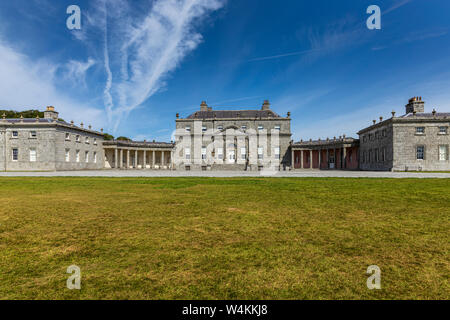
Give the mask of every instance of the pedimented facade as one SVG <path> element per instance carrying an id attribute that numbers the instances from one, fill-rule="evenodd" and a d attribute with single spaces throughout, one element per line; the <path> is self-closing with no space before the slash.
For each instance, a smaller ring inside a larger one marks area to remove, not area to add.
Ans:
<path id="1" fill-rule="evenodd" d="M 265 101 L 260 110 L 213 110 L 204 102 L 200 105 L 200 110 L 190 115 L 186 118 L 181 118 L 177 115 L 176 125 L 174 157 L 174 168 L 184 170 L 246 170 L 250 171 L 263 170 L 285 170 L 290 167 L 291 160 L 289 151 L 291 138 L 290 121 L 290 113 L 285 118 L 271 110 L 269 101 Z"/>
<path id="2" fill-rule="evenodd" d="M 169 170 L 234 170 L 245 171 L 268 170 L 337 170 L 430 171 L 450 171 L 449 151 L 450 141 L 450 113 L 425 112 L 425 103 L 421 97 L 413 97 L 406 106 L 405 114 L 397 117 L 392 112 L 392 117 L 378 122 L 374 120 L 372 125 L 358 132 L 360 139 L 342 136 L 323 140 L 293 142 L 292 138 L 290 112 L 285 118 L 272 110 L 269 101 L 265 101 L 260 109 L 250 110 L 215 110 L 202 101 L 200 109 L 184 118 L 176 115 L 175 142 L 119 141 L 105 141 L 103 131 L 98 132 L 89 127 L 79 126 L 60 120 L 54 107 L 48 107 L 42 119 L 6 119 L 5 115 L 0 121 L 0 171 L 49 171 L 114 169 Z"/>

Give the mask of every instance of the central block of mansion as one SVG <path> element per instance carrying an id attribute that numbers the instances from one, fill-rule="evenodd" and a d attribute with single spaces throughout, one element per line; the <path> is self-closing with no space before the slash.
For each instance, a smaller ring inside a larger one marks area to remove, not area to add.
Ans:
<path id="1" fill-rule="evenodd" d="M 42 119 L 7 119 L 5 115 L 0 120 L 0 170 L 9 171 L 97 170 L 102 169 L 211 170 L 323 170 L 339 169 L 344 170 L 422 171 L 450 171 L 449 153 L 450 137 L 449 133 L 450 113 L 425 112 L 425 103 L 420 96 L 409 99 L 403 115 L 397 117 L 394 111 L 389 118 L 379 117 L 379 121 L 373 120 L 373 124 L 358 131 L 359 139 L 344 136 L 324 139 L 295 142 L 291 140 L 291 119 L 289 111 L 285 118 L 272 110 L 269 101 L 265 101 L 260 109 L 248 110 L 214 110 L 203 101 L 199 110 L 184 118 L 176 115 L 175 142 L 124 141 L 106 141 L 102 130 L 96 131 L 91 128 L 62 121 L 53 107 L 48 107 Z"/>

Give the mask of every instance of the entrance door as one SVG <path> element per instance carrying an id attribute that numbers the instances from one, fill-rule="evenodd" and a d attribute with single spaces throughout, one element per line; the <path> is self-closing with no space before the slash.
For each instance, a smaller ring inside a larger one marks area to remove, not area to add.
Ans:
<path id="1" fill-rule="evenodd" d="M 330 169 L 335 169 L 335 156 L 334 151 L 330 151 L 329 160 L 330 163 L 329 164 Z"/>

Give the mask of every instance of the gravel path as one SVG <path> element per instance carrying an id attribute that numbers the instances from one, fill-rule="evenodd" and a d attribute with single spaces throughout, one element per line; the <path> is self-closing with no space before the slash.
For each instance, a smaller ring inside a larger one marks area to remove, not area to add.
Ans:
<path id="1" fill-rule="evenodd" d="M 361 171 L 343 171 L 335 170 L 325 171 L 311 170 L 276 172 L 264 172 L 220 171 L 182 171 L 136 170 L 100 170 L 98 171 L 70 171 L 48 172 L 0 172 L 0 177 L 259 177 L 263 176 L 272 177 L 333 177 L 356 178 L 450 178 L 450 173 L 431 173 L 423 172 L 419 173 L 407 172 L 383 172 Z"/>

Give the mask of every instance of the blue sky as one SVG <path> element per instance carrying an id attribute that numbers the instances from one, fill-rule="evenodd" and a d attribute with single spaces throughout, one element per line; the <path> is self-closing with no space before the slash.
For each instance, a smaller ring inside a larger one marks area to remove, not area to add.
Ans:
<path id="1" fill-rule="evenodd" d="M 381 116 L 389 117 L 392 110 L 403 113 L 406 102 L 411 96 L 423 96 L 427 110 L 450 111 L 450 2 L 445 0 L 308 1 L 298 0 L 271 1 L 267 0 L 189 0 L 141 1 L 111 0 L 85 1 L 18 0 L 0 2 L 0 107 L 20 110 L 54 105 L 66 121 L 74 120 L 102 128 L 116 136 L 122 135 L 137 139 L 170 141 L 176 113 L 186 116 L 197 109 L 203 99 L 216 109 L 236 109 L 259 108 L 265 99 L 269 99 L 274 110 L 280 114 L 292 113 L 292 129 L 295 140 L 324 138 L 342 135 L 355 136 L 357 131 Z M 67 6 L 77 4 L 82 10 L 82 30 L 72 32 L 66 28 Z M 366 27 L 367 7 L 373 4 L 380 6 L 382 14 L 382 30 L 370 30 Z"/>

